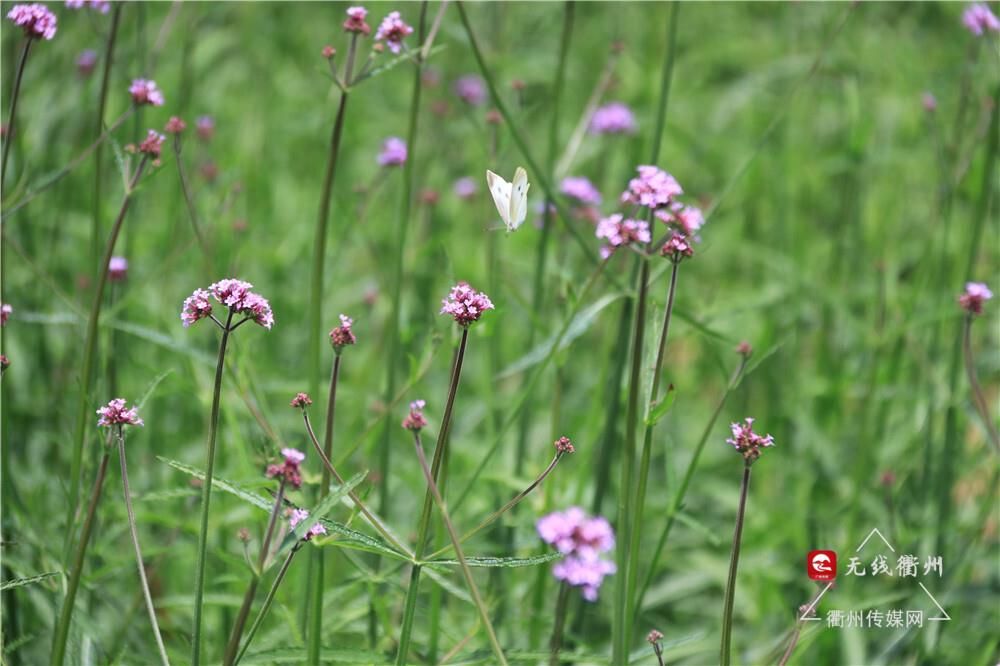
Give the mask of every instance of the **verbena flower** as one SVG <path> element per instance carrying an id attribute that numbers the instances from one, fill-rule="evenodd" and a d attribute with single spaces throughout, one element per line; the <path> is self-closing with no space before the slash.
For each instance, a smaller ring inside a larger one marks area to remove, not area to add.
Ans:
<path id="1" fill-rule="evenodd" d="M 423 414 L 423 410 L 426 404 L 424 400 L 420 399 L 411 402 L 409 406 L 409 412 L 402 422 L 402 427 L 408 430 L 414 431 L 418 431 L 427 426 L 427 421 Z"/>
<path id="2" fill-rule="evenodd" d="M 682 188 L 672 175 L 652 165 L 642 165 L 637 167 L 638 177 L 633 178 L 629 181 L 628 188 L 621 196 L 621 202 L 639 205 L 656 209 L 671 204 L 675 197 L 683 193 Z"/>
<path id="3" fill-rule="evenodd" d="M 111 281 L 115 282 L 125 280 L 127 276 L 128 266 L 128 262 L 124 257 L 114 256 L 110 260 L 108 266 L 108 276 Z"/>
<path id="4" fill-rule="evenodd" d="M 3 303 L 0 307 L 0 326 L 5 326 L 7 323 L 9 318 L 13 311 L 11 304 Z"/>
<path id="5" fill-rule="evenodd" d="M 304 409 L 313 403 L 308 393 L 300 392 L 295 395 L 290 404 L 291 407 Z"/>
<path id="6" fill-rule="evenodd" d="M 674 232 L 671 238 L 665 243 L 661 249 L 661 255 L 676 263 L 678 263 L 684 259 L 693 256 L 693 250 L 686 237 L 680 233 Z"/>
<path id="7" fill-rule="evenodd" d="M 725 440 L 743 455 L 746 464 L 752 464 L 761 456 L 761 449 L 775 446 L 772 435 L 762 436 L 754 432 L 752 425 L 755 419 L 746 417 L 743 424 L 735 423 L 731 424 L 732 437 Z"/>
<path id="8" fill-rule="evenodd" d="M 310 541 L 314 537 L 327 534 L 327 530 L 321 523 L 317 522 L 309 528 L 303 538 L 306 541 Z"/>
<path id="9" fill-rule="evenodd" d="M 37 3 L 14 5 L 12 9 L 8 12 L 7 16 L 15 25 L 23 28 L 24 34 L 30 38 L 42 38 L 46 40 L 51 40 L 57 32 L 57 18 L 45 5 Z"/>
<path id="10" fill-rule="evenodd" d="M 155 81 L 140 78 L 133 81 L 129 89 L 133 102 L 137 105 L 143 105 L 162 106 L 165 100 Z"/>
<path id="11" fill-rule="evenodd" d="M 266 478 L 274 478 L 279 477 L 283 478 L 285 482 L 291 485 L 295 488 L 299 488 L 302 481 L 300 467 L 305 458 L 305 454 L 297 449 L 291 448 L 284 448 L 281 452 L 284 459 L 283 464 L 272 464 L 267 467 L 265 474 Z"/>
<path id="12" fill-rule="evenodd" d="M 144 422 L 138 415 L 135 407 L 126 409 L 126 400 L 121 398 L 112 399 L 106 406 L 100 408 L 96 412 L 100 417 L 97 424 L 100 427 L 109 427 L 115 425 L 128 425 L 143 426 Z"/>
<path id="13" fill-rule="evenodd" d="M 992 298 L 993 294 L 985 283 L 968 282 L 963 293 L 959 296 L 958 301 L 962 308 L 976 315 L 981 314 L 984 302 Z"/>
<path id="14" fill-rule="evenodd" d="M 262 327 L 269 329 L 274 325 L 274 317 L 268 301 L 258 294 L 250 290 L 254 286 L 247 282 L 235 279 L 224 279 L 210 285 L 208 289 L 215 299 L 229 308 L 233 313 L 246 316 Z"/>
<path id="15" fill-rule="evenodd" d="M 666 207 L 657 209 L 654 214 L 657 219 L 695 241 L 701 241 L 697 234 L 704 224 L 704 217 L 700 208 L 683 204 L 674 200 Z"/>
<path id="16" fill-rule="evenodd" d="M 398 11 L 393 11 L 384 18 L 376 33 L 375 38 L 378 42 L 384 40 L 392 53 L 397 54 L 400 52 L 404 38 L 413 32 L 413 28 L 405 23 L 402 19 Z"/>
<path id="17" fill-rule="evenodd" d="M 664 635 L 659 631 L 654 629 L 648 633 L 646 638 L 647 642 L 654 645 L 663 639 Z"/>
<path id="18" fill-rule="evenodd" d="M 456 95 L 466 103 L 473 106 L 477 106 L 481 105 L 486 101 L 487 93 L 485 84 L 482 78 L 477 75 L 470 74 L 459 77 L 454 84 L 454 91 Z"/>
<path id="19" fill-rule="evenodd" d="M 468 199 L 472 197 L 476 194 L 478 188 L 474 179 L 470 177 L 462 177 L 455 181 L 453 188 L 455 195 L 462 199 Z"/>
<path id="20" fill-rule="evenodd" d="M 607 244 L 600 249 L 601 258 L 607 259 L 617 248 L 634 243 L 644 244 L 651 242 L 651 236 L 648 224 L 644 221 L 624 218 L 622 214 L 615 214 L 600 220 L 597 225 L 595 233 L 596 237 L 608 240 Z"/>
<path id="21" fill-rule="evenodd" d="M 349 7 L 346 11 L 347 17 L 343 24 L 344 31 L 366 35 L 370 35 L 371 28 L 365 21 L 368 11 L 362 6 Z"/>
<path id="22" fill-rule="evenodd" d="M 987 5 L 983 3 L 974 3 L 965 10 L 962 15 L 962 21 L 964 25 L 973 35 L 980 36 L 986 31 L 991 31 L 995 32 L 1000 31 L 1000 20 L 995 16 Z"/>
<path id="23" fill-rule="evenodd" d="M 460 282 L 452 288 L 447 298 L 442 300 L 441 314 L 451 315 L 458 324 L 466 328 L 473 322 L 478 321 L 484 312 L 495 308 L 489 297 L 484 292 L 476 292 L 467 282 Z"/>
<path id="24" fill-rule="evenodd" d="M 204 115 L 197 118 L 196 123 L 196 131 L 200 139 L 207 141 L 211 140 L 215 132 L 215 120 L 210 116 Z"/>
<path id="25" fill-rule="evenodd" d="M 298 525 L 309 517 L 309 511 L 302 509 L 293 509 L 289 517 L 289 524 L 292 529 L 296 528 Z"/>
<path id="26" fill-rule="evenodd" d="M 80 9 L 86 6 L 105 14 L 110 10 L 110 4 L 109 0 L 66 0 L 65 4 L 67 8 L 74 9 Z"/>
<path id="27" fill-rule="evenodd" d="M 322 57 L 328 60 L 330 60 L 334 58 L 336 54 L 336 49 L 331 45 L 326 45 L 322 48 L 321 53 Z"/>
<path id="28" fill-rule="evenodd" d="M 212 313 L 212 306 L 209 300 L 210 295 L 209 292 L 203 289 L 197 289 L 184 301 L 181 314 L 181 319 L 185 328 L 190 326 L 201 319 L 209 317 Z"/>
<path id="29" fill-rule="evenodd" d="M 345 346 L 356 344 L 356 336 L 352 331 L 353 319 L 341 313 L 339 317 L 341 324 L 330 331 L 329 336 L 331 344 L 338 355 Z"/>
<path id="30" fill-rule="evenodd" d="M 183 119 L 177 116 L 172 116 L 168 121 L 165 127 L 165 131 L 168 133 L 177 135 L 182 133 L 187 127 Z"/>
<path id="31" fill-rule="evenodd" d="M 574 453 L 575 449 L 570 439 L 564 436 L 554 441 L 554 446 L 559 453 Z"/>
<path id="32" fill-rule="evenodd" d="M 389 137 L 383 142 L 382 148 L 377 158 L 378 165 L 385 167 L 403 165 L 407 159 L 407 146 L 405 141 L 398 137 Z"/>
<path id="33" fill-rule="evenodd" d="M 602 517 L 589 517 L 580 507 L 571 507 L 565 511 L 548 514 L 537 521 L 536 529 L 542 540 L 554 546 L 566 556 L 553 567 L 553 576 L 575 587 L 581 587 L 584 598 L 595 602 L 604 577 L 613 573 L 617 570 L 613 562 L 602 559 L 600 555 L 613 549 L 615 544 L 614 532 L 607 520 Z"/>
<path id="34" fill-rule="evenodd" d="M 612 102 L 596 109 L 591 119 L 588 130 L 593 134 L 631 134 L 636 131 L 637 126 L 633 112 L 628 106 L 620 102 Z"/>
<path id="35" fill-rule="evenodd" d="M 1 373 L 10 367 L 10 362 L 7 356 L 0 354 L 0 373 Z"/>
<path id="36" fill-rule="evenodd" d="M 560 189 L 561 193 L 585 205 L 600 205 L 603 200 L 600 193 L 590 180 L 584 177 L 565 177 L 560 184 Z"/>
<path id="37" fill-rule="evenodd" d="M 932 113 L 936 110 L 938 105 L 936 97 L 930 92 L 924 92 L 922 95 L 921 102 L 925 111 Z"/>
<path id="38" fill-rule="evenodd" d="M 98 57 L 96 51 L 89 49 L 85 49 L 77 56 L 76 63 L 77 70 L 80 75 L 84 77 L 90 76 L 95 69 Z"/>
<path id="39" fill-rule="evenodd" d="M 161 153 L 163 144 L 165 137 L 153 129 L 148 130 L 146 138 L 140 143 L 138 149 L 140 153 L 148 155 L 154 159 L 159 157 Z"/>

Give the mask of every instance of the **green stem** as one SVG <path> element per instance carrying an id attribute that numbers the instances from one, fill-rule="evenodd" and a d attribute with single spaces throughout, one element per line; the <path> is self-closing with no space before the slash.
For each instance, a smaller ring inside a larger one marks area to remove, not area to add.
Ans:
<path id="1" fill-rule="evenodd" d="M 751 468 L 747 463 L 744 468 L 740 491 L 740 499 L 731 553 L 729 571 L 724 601 L 722 625 L 722 635 L 720 657 L 720 666 L 729 666 L 731 659 L 730 653 L 732 626 L 732 619 L 737 571 L 749 484 Z"/>
<path id="2" fill-rule="evenodd" d="M 169 661 L 159 628 L 155 609 L 149 588 L 138 537 L 137 526 L 131 496 L 128 479 L 124 436 L 122 430 L 122 426 L 118 425 L 116 431 L 124 497 L 131 537 L 135 552 L 136 560 L 142 591 L 162 664 L 169 666 Z"/>
<path id="3" fill-rule="evenodd" d="M 23 48 L 21 52 L 17 67 L 10 108 L 7 121 L 6 136 L 3 141 L 2 162 L 0 162 L 0 187 L 4 183 L 11 146 L 14 141 L 17 102 L 19 98 L 19 92 L 31 46 L 34 39 L 25 35 Z"/>
<path id="4" fill-rule="evenodd" d="M 277 519 L 283 507 L 284 494 L 286 483 L 284 476 L 282 476 L 258 556 L 256 570 L 252 572 L 252 578 L 245 593 L 243 601 L 230 635 L 223 661 L 226 666 L 232 666 L 241 640 L 243 630 L 254 600 L 261 576 L 263 576 Z"/>
<path id="5" fill-rule="evenodd" d="M 500 664 L 506 666 L 508 662 L 500 645 L 489 616 L 489 612 L 481 596 L 463 552 L 458 535 L 448 514 L 447 508 L 435 482 L 432 472 L 428 466 L 419 435 L 419 431 L 414 431 L 414 442 L 420 464 L 428 486 L 428 490 L 433 496 L 434 501 L 437 505 L 450 538 L 463 575 L 488 636 L 494 654 Z"/>
<path id="6" fill-rule="evenodd" d="M 114 3 L 112 13 L 110 30 L 105 49 L 102 71 L 102 78 L 96 117 L 96 132 L 99 137 L 104 131 L 104 119 L 106 110 L 107 98 L 110 85 L 110 75 L 113 59 L 113 54 L 122 10 L 125 3 Z M 95 150 L 94 173 L 94 187 L 91 235 L 91 247 L 93 256 L 98 256 L 102 211 L 102 186 L 103 182 L 102 159 L 102 144 L 98 143 Z M 98 271 L 102 268 L 97 266 Z"/>
<path id="7" fill-rule="evenodd" d="M 182 151 L 182 141 L 181 136 L 178 132 L 173 139 L 173 146 L 178 175 L 181 186 L 182 192 L 191 222 L 192 228 L 199 246 L 203 254 L 208 255 L 208 251 L 198 218 L 197 211 L 183 166 L 181 157 Z"/>
<path id="8" fill-rule="evenodd" d="M 220 343 L 213 392 L 213 397 L 206 450 L 205 476 L 202 486 L 201 511 L 197 557 L 194 599 L 194 614 L 192 636 L 192 665 L 196 666 L 200 663 L 201 651 L 201 637 L 208 530 L 208 523 L 216 448 L 222 384 L 225 364 L 225 354 L 231 330 L 233 311 L 229 310 Z"/>
<path id="9" fill-rule="evenodd" d="M 971 326 L 974 315 L 970 312 L 965 318 L 963 338 L 963 350 L 967 374 L 974 405 L 979 413 L 989 436 L 990 441 L 996 451 L 1000 454 L 1000 438 L 989 412 L 989 408 L 976 375 L 971 342 Z"/>
<path id="10" fill-rule="evenodd" d="M 634 326 L 628 397 L 626 411 L 626 435 L 624 440 L 620 481 L 617 519 L 619 532 L 616 551 L 617 574 L 612 632 L 612 664 L 622 664 L 626 663 L 630 633 L 629 620 L 630 616 L 627 612 L 627 585 L 629 562 L 630 527 L 632 523 L 633 497 L 632 488 L 636 455 L 636 444 L 638 409 L 647 301 L 649 272 L 649 261 L 644 259 L 641 263 L 638 288 L 637 304 Z"/>
<path id="11" fill-rule="evenodd" d="M 680 485 L 675 493 L 666 515 L 666 523 L 661 533 L 642 586 L 635 603 L 635 614 L 637 615 L 651 583 L 671 529 L 697 467 L 701 454 L 714 426 L 724 407 L 729 396 L 739 383 L 748 361 L 748 356 L 742 354 L 740 363 L 731 377 L 721 398 L 702 433 L 693 453 Z"/>
<path id="12" fill-rule="evenodd" d="M 66 593 L 54 633 L 53 645 L 50 662 L 50 666 L 62 666 L 65 657 L 66 647 L 76 596 L 78 590 L 87 549 L 92 531 L 96 510 L 101 494 L 110 457 L 110 449 L 105 449 L 99 465 L 90 500 L 82 528 L 68 584 Z"/>
<path id="13" fill-rule="evenodd" d="M 235 659 L 234 664 L 238 664 L 245 654 L 257 632 L 272 603 L 277 590 L 284 578 L 290 565 L 292 559 L 296 552 L 301 548 L 302 542 L 298 542 L 290 551 L 283 562 L 264 600 L 260 610 L 248 632 L 246 640 Z"/>
<path id="14" fill-rule="evenodd" d="M 94 363 L 97 352 L 98 323 L 103 302 L 103 297 L 108 277 L 108 268 L 137 184 L 148 161 L 148 156 L 143 155 L 126 189 L 119 213 L 114 223 L 105 249 L 89 314 L 83 354 L 83 365 L 80 377 L 81 390 L 78 406 L 75 436 L 73 444 L 70 475 L 70 492 L 66 520 L 66 532 L 67 542 L 71 538 L 75 515 L 78 508 L 77 504 L 82 471 L 83 450 L 85 445 L 90 405 L 90 391 L 93 378 Z"/>
<path id="15" fill-rule="evenodd" d="M 441 469 L 447 446 L 453 407 L 459 384 L 468 340 L 468 327 L 463 327 L 461 341 L 454 361 L 448 396 L 437 439 L 431 467 L 431 478 L 436 484 L 441 475 Z M 419 587 L 421 564 L 413 564 L 406 599 L 395 663 L 399 666 L 405 666 L 408 653 Z M 421 563 L 425 551 L 433 503 L 432 491 L 428 486 L 418 524 L 417 539 L 414 551 L 416 561 Z"/>
<path id="16" fill-rule="evenodd" d="M 570 587 L 566 582 L 561 582 L 556 603 L 553 629 L 549 644 L 550 650 L 550 655 L 549 662 L 550 666 L 558 666 L 561 662 L 559 654 L 562 646 L 564 629 L 567 615 Z"/>

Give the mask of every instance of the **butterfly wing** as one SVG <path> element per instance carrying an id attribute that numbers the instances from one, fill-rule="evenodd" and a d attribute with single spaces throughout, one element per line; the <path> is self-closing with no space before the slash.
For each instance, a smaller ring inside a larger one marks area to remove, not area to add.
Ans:
<path id="1" fill-rule="evenodd" d="M 509 211 L 509 220 L 507 224 L 508 231 L 514 231 L 525 221 L 527 213 L 527 195 L 530 185 L 527 180 L 527 175 L 524 168 L 518 167 L 515 172 L 511 186 L 510 200 L 508 209 Z"/>
<path id="2" fill-rule="evenodd" d="M 487 170 L 487 184 L 498 212 L 505 225 L 510 229 L 510 203 L 511 199 L 512 185 L 498 175 L 491 171 Z"/>

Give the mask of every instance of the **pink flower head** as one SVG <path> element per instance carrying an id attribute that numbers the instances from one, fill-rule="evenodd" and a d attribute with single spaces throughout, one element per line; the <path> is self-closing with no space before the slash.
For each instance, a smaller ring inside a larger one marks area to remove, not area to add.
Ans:
<path id="1" fill-rule="evenodd" d="M 404 165 L 407 159 L 407 146 L 404 140 L 398 137 L 389 137 L 383 142 L 381 151 L 377 158 L 378 165 L 385 167 Z"/>
<path id="2" fill-rule="evenodd" d="M 598 590 L 605 576 L 616 572 L 614 563 L 601 559 L 600 555 L 613 549 L 615 543 L 613 530 L 607 520 L 602 517 L 588 517 L 580 507 L 572 507 L 563 512 L 555 512 L 541 518 L 536 524 L 537 531 L 542 540 L 556 547 L 565 557 L 553 567 L 553 576 L 573 586 L 581 587 L 584 598 L 590 601 L 596 600 Z"/>
<path id="3" fill-rule="evenodd" d="M 90 76 L 95 68 L 98 57 L 96 51 L 89 49 L 85 49 L 77 56 L 76 63 L 78 73 L 84 77 Z"/>
<path id="4" fill-rule="evenodd" d="M 925 111 L 932 113 L 936 111 L 938 103 L 935 96 L 930 92 L 924 92 L 921 99 L 922 105 Z"/>
<path id="5" fill-rule="evenodd" d="M 184 301 L 181 314 L 181 319 L 185 328 L 190 326 L 201 319 L 209 317 L 212 313 L 212 306 L 209 300 L 210 293 L 203 289 L 197 289 Z"/>
<path id="6" fill-rule="evenodd" d="M 564 194 L 582 204 L 589 205 L 600 205 L 602 201 L 601 195 L 594 185 L 586 177 L 565 177 L 560 184 L 560 191 Z"/>
<path id="7" fill-rule="evenodd" d="M 665 243 L 661 249 L 661 256 L 669 259 L 675 263 L 678 263 L 684 259 L 693 256 L 693 250 L 686 237 L 680 233 L 674 232 L 671 238 Z"/>
<path id="8" fill-rule="evenodd" d="M 331 45 L 326 45 L 321 49 L 321 54 L 325 59 L 330 60 L 334 58 L 336 54 L 336 49 Z"/>
<path id="9" fill-rule="evenodd" d="M 304 541 L 310 541 L 314 537 L 327 534 L 327 530 L 321 523 L 317 522 L 318 523 L 313 524 L 306 533 L 303 538 Z"/>
<path id="10" fill-rule="evenodd" d="M 185 130 L 187 126 L 183 119 L 177 116 L 172 116 L 168 121 L 165 127 L 165 131 L 170 134 L 179 135 Z"/>
<path id="11" fill-rule="evenodd" d="M 427 421 L 423 414 L 423 410 L 426 404 L 424 400 L 420 399 L 411 402 L 409 406 L 409 412 L 402 422 L 402 427 L 408 430 L 414 431 L 418 431 L 427 426 Z"/>
<path id="12" fill-rule="evenodd" d="M 286 447 L 281 450 L 281 454 L 285 458 L 286 464 L 299 465 L 304 461 L 305 457 L 304 453 L 296 449 Z"/>
<path id="13" fill-rule="evenodd" d="M 371 29 L 365 21 L 368 11 L 364 7 L 358 6 L 350 7 L 346 10 L 347 18 L 343 24 L 344 31 L 366 35 L 370 35 Z"/>
<path id="14" fill-rule="evenodd" d="M 196 123 L 196 131 L 200 139 L 204 141 L 209 141 L 214 136 L 215 128 L 215 120 L 210 116 L 204 115 L 197 118 Z"/>
<path id="15" fill-rule="evenodd" d="M 743 424 L 735 423 L 731 424 L 732 437 L 725 440 L 742 454 L 747 465 L 753 464 L 760 456 L 762 448 L 774 447 L 774 441 L 771 435 L 762 436 L 754 432 L 752 426 L 754 419 L 748 417 Z"/>
<path id="16" fill-rule="evenodd" d="M 140 78 L 133 81 L 129 89 L 133 102 L 137 105 L 143 105 L 162 106 L 164 103 L 164 98 L 154 81 Z"/>
<path id="17" fill-rule="evenodd" d="M 621 202 L 641 205 L 650 208 L 659 208 L 670 204 L 675 197 L 684 192 L 673 176 L 655 166 L 649 165 L 642 165 L 636 168 L 639 175 L 629 181 L 628 188 L 621 196 Z"/>
<path id="18" fill-rule="evenodd" d="M 108 266 L 108 276 L 110 280 L 114 282 L 119 281 L 123 281 L 127 276 L 128 262 L 124 257 L 114 256 L 110 260 Z"/>
<path id="19" fill-rule="evenodd" d="M 657 219 L 695 241 L 700 241 L 697 233 L 704 224 L 704 217 L 700 208 L 683 204 L 677 201 L 673 201 L 668 206 L 657 209 L 654 213 Z"/>
<path id="20" fill-rule="evenodd" d="M 554 442 L 554 446 L 558 453 L 574 453 L 575 449 L 571 442 L 569 438 L 563 436 Z"/>
<path id="21" fill-rule="evenodd" d="M 338 355 L 345 346 L 356 344 L 356 337 L 352 331 L 353 319 L 341 313 L 339 317 L 341 325 L 331 330 L 329 335 L 331 344 Z"/>
<path id="22" fill-rule="evenodd" d="M 5 303 L 0 306 L 0 326 L 5 326 L 7 323 L 9 318 L 13 311 L 13 307 L 9 304 Z"/>
<path id="23" fill-rule="evenodd" d="M 309 511 L 302 509 L 293 509 L 289 518 L 289 524 L 292 529 L 296 528 L 298 525 L 309 517 Z"/>
<path id="24" fill-rule="evenodd" d="M 244 307 L 238 312 L 247 316 L 259 325 L 266 329 L 270 330 L 274 324 L 274 316 L 268 301 L 257 293 L 250 293 L 244 300 Z"/>
<path id="25" fill-rule="evenodd" d="M 144 422 L 138 415 L 135 407 L 126 410 L 126 401 L 121 398 L 111 400 L 106 406 L 99 408 L 96 413 L 100 416 L 97 425 L 109 427 L 113 425 L 128 425 L 143 426 Z"/>
<path id="26" fill-rule="evenodd" d="M 596 237 L 606 239 L 608 244 L 601 248 L 601 257 L 607 259 L 617 248 L 634 243 L 644 244 L 651 242 L 651 236 L 648 224 L 644 221 L 624 218 L 622 214 L 614 214 L 599 221 L 595 233 Z"/>
<path id="27" fill-rule="evenodd" d="M 148 130 L 146 138 L 141 142 L 138 149 L 140 153 L 148 155 L 155 159 L 159 157 L 161 153 L 163 143 L 165 139 L 164 135 L 159 133 L 154 130 Z"/>
<path id="28" fill-rule="evenodd" d="M 961 307 L 971 313 L 977 315 L 981 314 L 984 302 L 991 299 L 994 296 L 985 283 L 968 282 L 964 292 L 959 296 L 958 301 Z"/>
<path id="29" fill-rule="evenodd" d="M 986 31 L 1000 31 L 1000 20 L 996 17 L 985 3 L 974 3 L 965 10 L 962 15 L 962 21 L 965 27 L 975 36 L 980 36 Z"/>
<path id="30" fill-rule="evenodd" d="M 284 448 L 281 452 L 284 459 L 283 464 L 272 464 L 267 467 L 265 474 L 268 478 L 282 477 L 285 482 L 296 488 L 300 488 L 302 480 L 301 477 L 300 466 L 305 458 L 305 454 L 293 448 Z"/>
<path id="31" fill-rule="evenodd" d="M 397 54 L 400 52 L 404 38 L 413 32 L 413 28 L 405 23 L 402 19 L 398 11 L 393 11 L 384 18 L 377 31 L 375 37 L 377 41 L 385 40 L 386 44 L 392 53 Z"/>
<path id="32" fill-rule="evenodd" d="M 0 354 L 0 373 L 4 372 L 10 366 L 10 362 L 7 356 Z"/>
<path id="33" fill-rule="evenodd" d="M 466 103 L 472 106 L 480 106 L 486 101 L 487 93 L 485 84 L 482 78 L 477 75 L 470 74 L 459 77 L 455 82 L 454 87 L 454 91 L 457 96 Z"/>
<path id="34" fill-rule="evenodd" d="M 612 102 L 597 109 L 591 118 L 589 128 L 591 134 L 632 134 L 636 131 L 637 127 L 634 115 L 630 108 L 621 102 Z"/>
<path id="35" fill-rule="evenodd" d="M 210 285 L 208 289 L 218 301 L 229 308 L 235 314 L 244 315 L 266 329 L 271 329 L 274 323 L 274 317 L 268 301 L 257 293 L 251 291 L 253 285 L 247 282 L 235 279 L 224 279 Z"/>
<path id="36" fill-rule="evenodd" d="M 451 315 L 459 325 L 466 327 L 479 319 L 486 310 L 494 309 L 494 305 L 485 293 L 475 291 L 468 283 L 460 282 L 451 289 L 448 298 L 442 300 L 442 307 L 439 313 Z"/>
<path id="37" fill-rule="evenodd" d="M 300 392 L 295 395 L 295 397 L 290 401 L 290 406 L 294 408 L 300 408 L 304 409 L 313 403 L 308 393 Z"/>
<path id="38" fill-rule="evenodd" d="M 455 195 L 464 200 L 469 199 L 475 195 L 477 191 L 477 186 L 475 180 L 470 177 L 463 177 L 455 181 L 453 188 Z"/>
<path id="39" fill-rule="evenodd" d="M 36 3 L 14 5 L 7 16 L 15 25 L 23 28 L 25 35 L 31 38 L 43 38 L 50 41 L 57 32 L 57 18 L 44 4 Z"/>
<path id="40" fill-rule="evenodd" d="M 103 14 L 109 13 L 110 5 L 109 0 L 66 0 L 65 4 L 67 8 L 74 9 L 80 9 L 86 6 L 92 9 L 99 11 Z"/>

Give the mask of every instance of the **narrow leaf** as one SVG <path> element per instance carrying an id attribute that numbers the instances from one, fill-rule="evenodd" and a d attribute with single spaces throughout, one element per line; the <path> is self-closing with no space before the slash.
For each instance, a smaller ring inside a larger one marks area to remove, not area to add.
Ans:
<path id="1" fill-rule="evenodd" d="M 669 411 L 673 405 L 676 397 L 676 390 L 672 384 L 668 386 L 666 394 L 660 402 L 655 405 L 648 416 L 645 421 L 645 426 L 655 426 Z"/>
<path id="2" fill-rule="evenodd" d="M 562 558 L 562 553 L 555 552 L 542 555 L 524 558 L 512 557 L 472 556 L 464 558 L 470 567 L 491 568 L 513 568 L 534 566 L 547 563 Z M 456 566 L 460 563 L 455 559 L 438 559 L 427 562 L 428 565 Z"/>
<path id="3" fill-rule="evenodd" d="M 34 576 L 9 580 L 0 584 L 0 591 L 4 591 L 15 588 L 36 583 L 54 576 L 61 575 L 62 572 L 58 571 L 53 571 L 40 574 Z"/>

